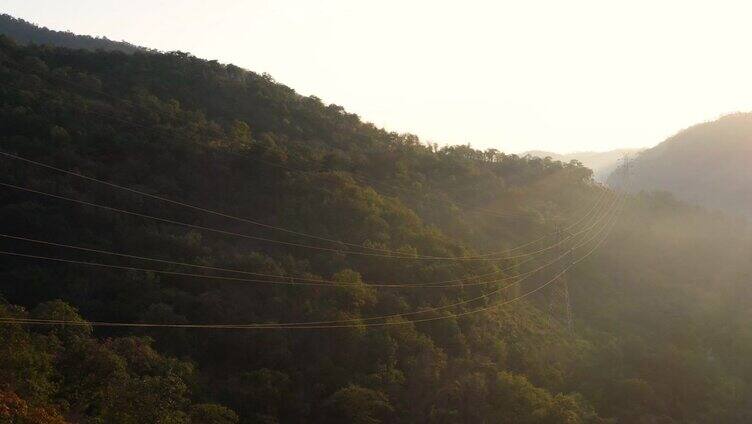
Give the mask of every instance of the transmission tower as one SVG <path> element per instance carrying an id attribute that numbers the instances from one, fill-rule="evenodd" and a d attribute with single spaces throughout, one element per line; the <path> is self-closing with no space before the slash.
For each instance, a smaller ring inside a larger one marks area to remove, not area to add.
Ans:
<path id="1" fill-rule="evenodd" d="M 564 278 L 562 284 L 560 285 L 564 304 L 564 324 L 566 325 L 568 332 L 574 336 L 573 318 L 570 295 L 569 293 L 568 282 L 566 278 Z M 562 263 L 562 270 L 571 265 L 574 259 L 573 256 L 573 250 L 571 246 L 566 246 L 564 240 L 565 233 L 558 225 L 556 229 L 557 241 L 559 244 L 559 251 L 561 256 L 563 256 Z"/>
<path id="2" fill-rule="evenodd" d="M 574 335 L 573 319 L 571 303 L 568 285 L 568 278 L 565 277 L 563 281 L 563 286 L 564 298 L 566 309 L 566 320 L 567 328 L 570 334 Z M 564 261 L 567 267 L 571 266 L 574 262 L 573 251 L 572 247 L 565 247 L 567 250 L 566 255 Z"/>
<path id="3" fill-rule="evenodd" d="M 628 153 L 625 153 L 621 159 L 623 163 L 621 170 L 622 177 L 621 180 L 621 188 L 624 189 L 626 188 L 629 180 L 630 174 L 630 157 Z"/>

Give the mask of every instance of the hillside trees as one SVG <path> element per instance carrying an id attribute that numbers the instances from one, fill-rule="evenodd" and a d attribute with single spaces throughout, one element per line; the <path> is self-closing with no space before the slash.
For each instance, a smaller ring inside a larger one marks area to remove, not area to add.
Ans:
<path id="1" fill-rule="evenodd" d="M 8 300 L 3 313 L 34 318 L 158 324 L 292 322 L 351 320 L 356 324 L 346 329 L 264 330 L 159 328 L 137 329 L 79 326 L 50 327 L 1 323 L 0 387 L 11 414 L 46 413 L 50 420 L 125 422 L 532 422 L 597 422 L 614 418 L 626 422 L 729 422 L 748 413 L 749 374 L 741 364 L 750 351 L 744 323 L 747 300 L 733 293 L 748 282 L 749 236 L 741 223 L 691 207 L 661 194 L 632 195 L 609 239 L 594 254 L 567 273 L 575 322 L 574 335 L 560 322 L 562 304 L 555 284 L 521 301 L 459 318 L 450 314 L 523 294 L 553 275 L 553 268 L 490 298 L 445 310 L 438 308 L 493 291 L 498 283 L 445 289 L 379 288 L 374 283 L 424 284 L 488 274 L 507 278 L 553 259 L 559 250 L 548 249 L 526 264 L 520 259 L 492 261 L 415 260 L 416 256 L 458 257 L 500 252 L 540 238 L 521 253 L 552 245 L 554 230 L 578 219 L 605 194 L 581 165 L 453 146 L 438 148 L 409 135 L 386 132 L 314 97 L 304 97 L 264 76 L 179 53 L 74 51 L 46 46 L 20 47 L 0 36 L 0 110 L 0 150 L 138 190 L 269 225 L 261 226 L 161 201 L 6 157 L 0 160 L 1 182 L 189 224 L 191 228 L 4 187 L 0 191 L 2 233 L 172 261 L 291 277 L 336 281 L 335 287 L 243 284 L 141 270 L 113 270 L 3 255 L 0 259 L 0 291 Z M 90 262 L 185 272 L 181 267 L 1 238 L 0 250 Z M 369 317 L 420 312 L 440 320 L 418 324 L 396 315 L 383 327 L 366 327 Z M 347 254 L 349 250 L 400 252 L 400 258 Z M 267 242 L 259 238 L 330 248 L 324 250 Z M 202 226 L 257 237 L 252 239 L 203 230 Z"/>

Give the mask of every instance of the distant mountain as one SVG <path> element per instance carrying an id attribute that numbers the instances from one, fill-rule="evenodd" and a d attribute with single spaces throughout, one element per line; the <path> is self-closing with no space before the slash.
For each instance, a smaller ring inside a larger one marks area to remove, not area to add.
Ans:
<path id="1" fill-rule="evenodd" d="M 523 153 L 523 156 L 527 155 L 542 158 L 549 157 L 552 159 L 564 162 L 568 162 L 572 160 L 577 160 L 587 167 L 593 170 L 595 179 L 602 182 L 617 168 L 619 160 L 626 154 L 633 155 L 638 153 L 644 149 L 632 148 L 634 149 L 618 149 L 602 152 L 577 152 L 565 154 L 560 154 L 551 152 L 534 150 Z"/>
<path id="2" fill-rule="evenodd" d="M 44 44 L 76 49 L 115 51 L 120 51 L 126 53 L 133 53 L 137 51 L 143 51 L 148 49 L 122 41 L 115 41 L 104 38 L 93 37 L 85 35 L 79 35 L 64 31 L 55 31 L 6 14 L 0 14 L 0 34 L 6 35 L 22 45 L 31 44 Z"/>
<path id="3" fill-rule="evenodd" d="M 696 125 L 681 131 L 655 147 L 640 153 L 633 162 L 629 185 L 635 190 L 662 190 L 671 192 L 680 199 L 708 207 L 746 216 L 752 216 L 752 145 L 752 113 L 737 113 L 722 117 L 717 120 Z M 620 173 L 615 173 L 609 179 L 609 184 L 619 184 L 622 178 Z"/>

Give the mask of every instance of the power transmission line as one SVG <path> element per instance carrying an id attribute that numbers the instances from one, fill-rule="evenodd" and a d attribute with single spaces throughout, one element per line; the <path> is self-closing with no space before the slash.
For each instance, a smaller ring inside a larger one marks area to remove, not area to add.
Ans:
<path id="1" fill-rule="evenodd" d="M 290 172 L 303 173 L 316 172 L 309 170 L 303 170 L 276 163 L 266 161 L 256 157 L 243 156 L 233 152 L 227 151 L 225 153 L 249 160 L 264 164 L 268 166 L 279 168 Z M 84 87 L 74 82 L 63 79 L 53 75 L 49 75 L 49 78 L 54 79 L 86 91 L 90 91 L 122 103 L 128 104 L 131 107 L 135 106 L 131 102 L 89 87 Z M 164 130 L 164 129 L 153 124 L 147 124 L 121 118 L 112 114 L 103 113 L 90 109 L 83 109 L 82 112 L 110 118 L 129 124 L 145 128 Z M 464 206 L 463 209 L 467 211 L 475 211 L 501 218 L 524 216 L 530 215 L 526 213 L 508 214 L 504 214 L 484 208 Z M 350 171 L 341 171 L 348 173 L 355 179 L 362 184 L 369 184 L 372 186 L 387 186 L 383 183 L 355 174 Z M 432 200 L 448 203 L 454 206 L 458 205 L 456 202 L 440 198 L 436 198 Z M 401 191 L 406 194 L 409 190 L 396 186 L 391 186 L 391 189 Z M 16 86 L 15 89 L 21 91 L 20 87 Z"/>
<path id="2" fill-rule="evenodd" d="M 53 75 L 46 75 L 51 79 L 59 81 L 84 91 L 89 91 L 135 108 L 135 105 L 130 101 L 90 87 L 84 86 L 75 82 Z M 100 116 L 109 117 L 116 120 L 145 128 L 164 130 L 164 129 L 153 124 L 137 122 L 135 119 L 128 120 L 116 115 L 98 112 L 92 109 L 87 108 L 79 111 Z M 264 164 L 268 166 L 280 168 L 290 172 L 303 173 L 309 173 L 315 171 L 298 169 L 280 164 L 266 161 L 256 157 L 249 157 L 236 154 L 237 153 L 227 151 L 226 153 Z M 503 218 L 529 215 L 528 213 L 504 214 L 484 208 L 463 206 L 463 210 L 476 211 Z M 372 186 L 387 186 L 382 182 L 373 180 L 363 176 L 355 174 L 350 171 L 342 171 L 349 173 L 355 179 L 362 183 L 368 184 Z M 454 205 L 458 205 L 458 203 L 453 201 L 440 198 L 436 198 L 435 201 L 442 201 Z M 405 188 L 397 186 L 389 186 L 393 189 L 395 189 L 404 193 L 409 192 Z M 18 91 L 23 90 L 17 84 L 9 83 L 5 86 L 10 86 Z"/>
<path id="3" fill-rule="evenodd" d="M 192 277 L 242 282 L 287 285 L 304 285 L 341 287 L 350 285 L 359 286 L 361 284 L 348 284 L 335 280 L 313 279 L 282 275 L 251 272 L 247 271 L 167 260 L 90 248 L 0 233 L 0 237 L 20 241 L 87 252 L 180 266 L 263 277 L 276 278 L 280 280 L 272 280 L 252 279 L 180 272 L 91 262 L 57 258 L 6 251 L 0 251 L 0 253 L 5 255 L 54 261 L 107 268 L 121 269 L 165 274 Z M 466 278 L 440 281 L 439 282 L 410 284 L 404 283 L 368 283 L 367 286 L 378 287 L 409 288 L 446 288 L 485 285 L 518 277 L 513 276 L 487 281 L 474 281 L 489 275 L 483 275 Z M 609 212 L 605 212 L 599 217 L 591 225 L 571 235 L 572 238 L 593 228 Z M 497 274 L 522 264 L 518 264 L 492 273 Z M 551 265 L 551 261 L 544 266 Z M 522 263 L 529 262 L 532 258 Z"/>
<path id="4" fill-rule="evenodd" d="M 318 236 L 277 226 L 265 224 L 257 221 L 235 216 L 229 214 L 157 195 L 113 183 L 54 166 L 6 152 L 0 151 L 0 155 L 13 159 L 73 176 L 114 188 L 169 203 L 206 213 L 266 228 L 306 237 L 322 241 L 380 252 L 385 255 L 388 253 L 388 257 L 402 256 L 414 259 L 418 258 L 431 260 L 451 258 L 449 257 L 434 257 L 427 255 L 418 255 L 410 256 L 406 253 L 389 249 L 376 248 L 359 244 L 346 242 Z M 513 248 L 481 255 L 462 257 L 450 257 L 454 259 L 471 260 L 496 259 L 491 257 L 505 252 L 509 253 L 544 239 L 546 236 Z M 586 217 L 598 204 L 605 193 L 602 193 L 593 206 L 582 218 Z M 257 237 L 257 241 L 275 242 L 268 238 Z M 315 248 L 321 250 L 331 250 L 321 247 L 306 246 L 310 248 Z M 581 220 L 577 220 L 568 227 L 576 226 Z M 2 184 L 18 190 L 19 186 L 12 186 L 8 184 Z M 293 243 L 299 247 L 307 247 L 299 243 Z M 344 249 L 333 249 L 338 252 L 344 252 Z M 509 259 L 515 257 L 499 258 L 500 259 Z M 384 256 L 370 254 L 367 256 Z M 354 254 L 363 254 L 354 252 L 347 252 Z M 288 242 L 282 244 L 294 244 Z M 36 194 L 44 194 L 40 192 Z"/>
<path id="5" fill-rule="evenodd" d="M 114 327 L 159 328 L 221 329 L 269 329 L 282 330 L 286 329 L 295 330 L 350 328 L 377 327 L 412 324 L 428 322 L 462 317 L 501 307 L 526 298 L 552 284 L 568 271 L 574 265 L 570 265 L 540 286 L 514 298 L 487 306 L 467 311 L 434 317 L 410 320 L 392 321 L 387 321 L 376 323 L 363 323 L 351 325 L 344 324 L 340 325 L 299 325 L 295 326 L 282 324 L 278 325 L 266 324 L 231 324 L 227 325 L 213 324 L 171 324 L 149 323 L 127 323 L 91 321 L 50 320 L 34 319 L 16 319 L 0 318 L 0 323 L 36 325 L 66 325 Z M 426 310 L 420 312 L 430 312 Z M 403 316 L 407 314 L 399 314 Z"/>
<path id="6" fill-rule="evenodd" d="M 538 289 L 535 290 L 538 290 L 553 282 L 566 272 L 574 264 L 570 264 L 568 267 L 551 280 Z M 427 258 L 434 259 L 458 259 L 456 258 L 441 258 L 433 257 L 429 257 Z M 339 243 L 345 243 L 340 241 L 335 240 L 331 240 L 321 239 L 324 240 Z M 357 246 L 361 248 L 368 248 L 366 247 L 361 245 L 353 244 L 353 246 Z M 506 259 L 510 259 L 508 258 L 494 258 L 497 260 Z M 591 237 L 588 241 L 592 240 L 595 237 Z M 463 314 L 458 314 L 455 316 L 460 316 Z M 585 243 L 581 243 L 579 246 L 583 245 Z M 66 199 L 68 200 L 75 201 L 72 199 Z M 304 327 L 307 328 L 314 328 L 312 327 Z M 328 328 L 335 328 L 333 327 L 325 327 Z M 519 281 L 516 283 L 515 284 L 519 284 Z M 584 259 L 584 257 L 580 259 L 580 260 Z M 494 306 L 500 306 L 498 304 Z M 423 311 L 419 312 L 423 314 Z M 420 322 L 418 321 L 412 321 L 415 322 Z M 590 252 L 594 251 L 594 249 Z M 600 243 L 599 241 L 598 246 Z M 601 232 L 597 233 L 600 234 L 600 233 Z M 303 234 L 305 233 L 300 233 Z M 608 235 L 607 233 L 606 236 Z M 602 239 L 601 242 L 603 241 Z M 471 312 L 473 311 L 468 311 Z"/>
<path id="7" fill-rule="evenodd" d="M 547 267 L 549 263 L 529 272 L 522 278 L 515 282 L 497 289 L 489 293 L 473 298 L 438 307 L 430 308 L 418 311 L 372 317 L 331 321 L 320 321 L 314 323 L 316 324 L 326 324 L 348 322 L 358 322 L 409 316 L 448 309 L 484 299 L 507 288 L 515 286 L 528 278 L 531 274 Z M 601 230 L 588 239 L 584 240 L 580 245 L 587 243 L 603 231 L 605 225 Z M 589 228 L 595 227 L 601 219 L 609 215 L 604 213 L 600 219 L 592 224 Z M 309 322 L 307 323 L 287 323 L 290 325 L 302 325 L 313 324 Z M 566 255 L 562 255 L 550 263 L 556 262 Z M 611 211 L 615 210 L 612 206 Z"/>
<path id="8" fill-rule="evenodd" d="M 591 241 L 608 228 L 602 239 L 585 255 L 569 265 L 555 276 L 542 285 L 510 300 L 485 307 L 464 312 L 436 317 L 401 321 L 388 321 L 377 323 L 362 323 L 350 325 L 319 325 L 323 323 L 330 323 L 335 321 L 308 323 L 253 324 L 232 324 L 228 325 L 210 324 L 170 324 L 148 323 L 123 323 L 53 320 L 29 319 L 15 319 L 0 318 L 0 323 L 14 323 L 44 325 L 84 325 L 118 327 L 180 328 L 233 329 L 315 329 L 376 327 L 420 323 L 459 317 L 481 312 L 517 301 L 536 293 L 554 282 L 572 267 L 592 254 L 608 236 L 618 216 L 615 212 L 610 227 L 607 225 L 597 232 L 593 236 L 574 247 L 579 247 Z M 396 314 L 388 316 L 343 320 L 339 322 L 363 321 L 363 320 L 396 318 L 423 313 L 432 312 L 487 298 L 505 288 L 516 285 L 525 280 L 528 276 L 514 283 L 478 297 L 442 307 L 432 308 L 411 313 Z"/>
<path id="9" fill-rule="evenodd" d="M 6 183 L 0 182 L 1 186 L 67 201 L 87 206 L 161 222 L 214 233 L 257 241 L 329 252 L 331 253 L 395 259 L 437 261 L 497 261 L 515 259 L 531 256 L 552 249 L 559 244 L 555 244 L 532 252 L 497 258 L 481 257 L 450 257 L 428 256 L 395 256 L 371 252 L 352 251 L 278 240 L 265 237 L 261 237 L 194 224 L 179 221 L 168 218 L 158 217 L 138 212 L 122 209 L 81 200 Z"/>

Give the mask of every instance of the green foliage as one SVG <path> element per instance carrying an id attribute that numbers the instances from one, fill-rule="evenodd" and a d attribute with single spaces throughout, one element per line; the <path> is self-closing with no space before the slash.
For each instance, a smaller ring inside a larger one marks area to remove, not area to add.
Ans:
<path id="1" fill-rule="evenodd" d="M 0 423 L 5 424 L 65 424 L 67 423 L 56 408 L 49 406 L 37 406 L 31 405 L 12 391 L 0 390 Z"/>
<path id="2" fill-rule="evenodd" d="M 239 422 L 239 418 L 235 412 L 225 407 L 214 404 L 197 404 L 191 406 L 189 414 L 191 424 L 236 424 Z"/>
<path id="3" fill-rule="evenodd" d="M 76 49 L 106 50 L 119 51 L 130 53 L 144 49 L 125 42 L 118 42 L 110 40 L 106 38 L 98 38 L 78 35 L 68 32 L 56 31 L 39 27 L 22 19 L 18 19 L 6 14 L 0 14 L 0 33 L 12 38 L 21 43 L 26 44 L 46 44 L 66 47 Z"/>
<path id="4" fill-rule="evenodd" d="M 59 339 L 63 341 L 71 341 L 79 337 L 88 337 L 92 335 L 92 327 L 81 318 L 76 308 L 73 307 L 60 300 L 55 300 L 42 303 L 36 306 L 30 313 L 30 317 L 34 319 L 53 320 L 57 320 L 72 323 L 58 326 L 52 326 L 42 330 L 55 335 Z"/>
<path id="5" fill-rule="evenodd" d="M 531 264 L 513 260 L 480 262 L 420 261 L 340 253 L 357 245 L 414 255 L 467 256 L 514 247 L 576 220 L 603 192 L 582 165 L 454 146 L 425 145 L 414 135 L 385 132 L 334 105 L 299 95 L 268 77 L 177 52 L 95 52 L 40 46 L 20 47 L 0 36 L 0 118 L 0 149 L 172 199 L 349 244 L 318 240 L 205 214 L 6 159 L 0 160 L 1 181 L 187 223 L 331 249 L 327 251 L 267 243 L 176 226 L 7 189 L 0 190 L 2 232 L 167 260 L 337 282 L 333 287 L 290 287 L 237 284 L 152 272 L 115 270 L 0 256 L 0 293 L 17 306 L 1 305 L 0 316 L 73 321 L 192 323 L 302 322 L 346 319 L 361 325 L 337 330 L 276 331 L 92 328 L 87 325 L 41 326 L 0 325 L 0 390 L 16 417 L 38 408 L 71 421 L 119 423 L 444 422 L 594 423 L 612 419 L 621 422 L 746 422 L 750 417 L 752 334 L 749 330 L 749 234 L 741 223 L 685 205 L 663 194 L 634 195 L 607 243 L 567 274 L 575 320 L 574 336 L 559 322 L 562 302 L 556 284 L 512 305 L 458 318 L 449 315 L 523 294 L 552 275 L 551 269 L 496 296 L 449 310 L 431 310 L 488 293 L 504 282 L 445 290 L 381 289 L 373 282 L 420 284 L 465 278 L 511 268 L 496 275 L 504 278 L 551 260 L 555 252 L 539 255 Z M 0 249 L 77 260 L 147 268 L 145 262 L 1 239 Z M 366 317 L 414 312 L 443 320 L 416 324 L 394 316 L 385 327 L 362 326 Z M 182 272 L 186 268 L 150 263 L 149 267 Z M 528 249 L 551 245 L 551 236 Z"/>
<path id="6" fill-rule="evenodd" d="M 149 340 L 134 337 L 110 338 L 102 342 L 92 337 L 90 327 L 63 326 L 51 330 L 41 327 L 32 332 L 20 326 L 4 324 L 0 329 L 0 344 L 3 350 L 0 360 L 0 423 L 65 423 L 64 416 L 75 422 L 94 423 L 191 423 L 226 424 L 237 423 L 238 419 L 233 411 L 215 404 L 191 404 L 190 400 L 194 369 L 189 363 L 162 356 L 151 348 Z M 74 308 L 60 301 L 42 303 L 35 308 L 32 316 L 81 321 Z M 21 308 L 4 305 L 0 307 L 0 316 L 22 318 L 27 314 Z"/>
<path id="7" fill-rule="evenodd" d="M 382 422 L 381 416 L 393 410 L 387 398 L 383 393 L 354 385 L 350 385 L 337 391 L 326 401 L 324 406 L 327 411 L 328 416 L 327 421 L 333 423 L 374 424 Z"/>
<path id="8" fill-rule="evenodd" d="M 497 422 L 527 424 L 564 423 L 573 424 L 602 422 L 591 408 L 582 402 L 580 398 L 576 396 L 557 395 L 553 396 L 542 389 L 536 388 L 523 377 L 500 372 L 495 380 L 491 382 L 490 392 L 492 413 L 499 418 Z"/>

